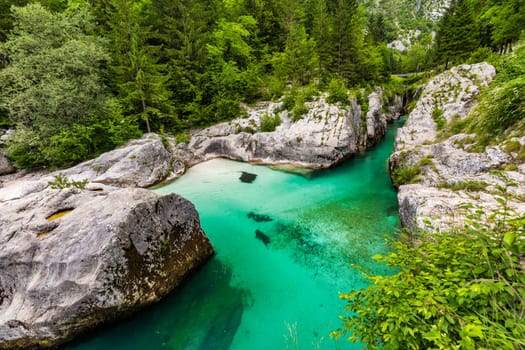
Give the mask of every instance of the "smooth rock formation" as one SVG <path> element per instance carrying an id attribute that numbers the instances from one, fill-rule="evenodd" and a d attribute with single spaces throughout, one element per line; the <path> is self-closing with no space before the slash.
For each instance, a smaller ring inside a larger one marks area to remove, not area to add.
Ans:
<path id="1" fill-rule="evenodd" d="M 487 86 L 495 75 L 495 68 L 488 64 L 479 64 L 458 66 L 437 76 L 429 82 L 415 108 L 410 114 L 404 127 L 398 130 L 394 153 L 389 160 L 391 175 L 395 177 L 412 170 L 414 176 L 399 187 L 398 197 L 401 221 L 404 226 L 412 229 L 443 230 L 464 225 L 466 216 L 481 208 L 487 213 L 492 213 L 501 208 L 499 201 L 503 187 L 511 194 L 508 203 L 510 210 L 521 216 L 525 213 L 525 167 L 516 165 L 520 162 L 514 154 L 505 153 L 503 146 L 489 146 L 482 152 L 475 152 L 470 148 L 475 142 L 475 135 L 458 134 L 444 140 L 437 140 L 437 127 L 431 113 L 436 109 L 443 111 L 442 117 L 448 122 L 465 117 L 475 103 L 475 97 L 483 86 Z M 509 181 L 519 185 L 506 188 Z M 525 139 L 516 140 L 525 146 Z"/>
<path id="2" fill-rule="evenodd" d="M 9 161 L 6 157 L 3 150 L 1 148 L 0 150 L 0 175 L 10 174 L 16 171 L 16 169 L 11 165 Z"/>
<path id="3" fill-rule="evenodd" d="M 122 187 L 147 187 L 162 181 L 173 171 L 177 171 L 173 168 L 174 160 L 173 153 L 170 148 L 170 144 L 168 140 L 164 140 L 157 134 L 150 133 L 137 140 L 133 140 L 124 146 L 109 152 L 103 154 L 95 159 L 80 164 L 60 172 L 66 176 L 76 180 L 87 179 L 92 182 L 100 183 Z"/>
<path id="4" fill-rule="evenodd" d="M 85 330 L 133 311 L 158 300 L 181 282 L 187 274 L 204 262 L 213 254 L 213 249 L 200 227 L 198 215 L 192 203 L 175 194 L 160 196 L 143 189 L 121 189 L 91 183 L 86 191 L 73 188 L 58 190 L 48 189 L 34 191 L 16 199 L 0 202 L 0 330 L 0 349 L 8 349 L 50 347 L 68 340 Z"/>
<path id="5" fill-rule="evenodd" d="M 293 122 L 288 111 L 280 111 L 282 103 L 263 102 L 248 110 L 248 117 L 238 119 L 193 132 L 189 146 L 194 155 L 191 163 L 195 163 L 214 158 L 221 157 L 248 162 L 275 165 L 290 164 L 297 167 L 316 168 L 328 168 L 361 151 L 376 144 L 385 133 L 387 121 L 398 117 L 401 109 L 401 99 L 396 99 L 397 106 L 383 113 L 382 91 L 371 93 L 369 100 L 369 110 L 364 117 L 359 105 L 354 101 L 347 106 L 329 104 L 322 98 L 306 103 L 308 111 L 300 120 Z M 262 116 L 279 114 L 281 123 L 273 132 L 260 132 Z"/>
<path id="6" fill-rule="evenodd" d="M 121 187 L 147 187 L 176 178 L 185 172 L 192 155 L 183 144 L 175 145 L 174 139 L 169 137 L 164 138 L 156 134 L 151 133 L 109 152 L 105 153 L 94 159 L 82 163 L 70 168 L 49 173 L 42 172 L 38 173 L 22 173 L 0 178 L 0 202 L 22 197 L 30 193 L 43 190 L 59 174 L 71 180 L 92 182 Z"/>

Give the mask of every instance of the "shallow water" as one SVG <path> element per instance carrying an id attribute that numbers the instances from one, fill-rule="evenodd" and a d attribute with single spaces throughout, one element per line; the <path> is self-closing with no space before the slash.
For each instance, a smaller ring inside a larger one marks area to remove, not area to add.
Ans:
<path id="1" fill-rule="evenodd" d="M 177 349 L 247 350 L 288 349 L 360 349 L 362 345 L 350 343 L 344 339 L 337 341 L 329 338 L 329 333 L 342 325 L 337 316 L 344 314 L 344 302 L 338 298 L 338 292 L 364 287 L 368 282 L 349 265 L 356 264 L 377 273 L 387 274 L 389 270 L 370 259 L 373 255 L 386 251 L 385 237 L 394 235 L 399 225 L 396 196 L 387 174 L 386 159 L 392 150 L 394 127 L 378 147 L 334 169 L 320 172 L 309 178 L 272 170 L 268 168 L 225 160 L 213 160 L 196 166 L 176 182 L 155 190 L 159 193 L 177 192 L 192 201 L 200 213 L 201 223 L 217 251 L 216 256 L 181 288 L 156 305 L 119 324 L 71 345 L 66 349 Z"/>

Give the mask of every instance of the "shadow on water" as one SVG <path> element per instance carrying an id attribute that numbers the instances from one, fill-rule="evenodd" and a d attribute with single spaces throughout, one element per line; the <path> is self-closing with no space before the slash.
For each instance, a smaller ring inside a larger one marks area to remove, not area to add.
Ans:
<path id="1" fill-rule="evenodd" d="M 95 338 L 92 334 L 64 347 L 64 349 L 95 349 L 99 350 L 108 349 L 114 350 L 153 349 L 167 349 L 178 350 L 185 349 L 206 350 L 210 349 L 219 350 L 229 349 L 240 324 L 244 310 L 251 305 L 251 295 L 245 290 L 231 286 L 232 272 L 231 267 L 214 258 L 195 275 L 191 279 L 191 283 L 185 283 L 182 288 L 167 296 L 164 300 L 131 318 L 127 319 L 96 334 Z"/>

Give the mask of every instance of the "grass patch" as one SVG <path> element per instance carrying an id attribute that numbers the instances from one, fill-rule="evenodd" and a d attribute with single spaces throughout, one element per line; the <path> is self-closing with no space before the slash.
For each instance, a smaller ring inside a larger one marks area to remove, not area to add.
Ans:
<path id="1" fill-rule="evenodd" d="M 265 113 L 262 117 L 260 123 L 260 128 L 261 132 L 271 132 L 275 131 L 276 127 L 280 125 L 281 123 L 281 119 L 278 113 L 275 113 L 273 116 L 267 113 Z"/>
<path id="2" fill-rule="evenodd" d="M 422 174 L 421 173 L 421 166 L 417 165 L 404 165 L 394 169 L 392 173 L 392 181 L 394 186 L 397 187 L 406 184 L 416 183 L 422 180 L 418 175 Z"/>
<path id="3" fill-rule="evenodd" d="M 437 187 L 442 188 L 446 188 L 450 189 L 454 191 L 465 190 L 463 191 L 475 192 L 484 191 L 489 184 L 483 181 L 472 180 L 468 180 L 466 181 L 462 181 L 453 183 L 443 182 Z"/>

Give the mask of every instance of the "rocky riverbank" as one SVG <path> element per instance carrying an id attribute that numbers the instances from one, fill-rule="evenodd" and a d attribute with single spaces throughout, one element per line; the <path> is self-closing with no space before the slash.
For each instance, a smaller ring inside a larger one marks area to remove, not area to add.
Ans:
<path id="1" fill-rule="evenodd" d="M 328 104 L 323 96 L 305 104 L 308 110 L 298 121 L 293 121 L 290 113 L 282 108 L 282 102 L 264 102 L 248 109 L 248 115 L 244 118 L 240 118 L 192 133 L 189 148 L 192 154 L 190 165 L 209 159 L 220 157 L 254 163 L 272 165 L 288 165 L 307 168 L 327 168 L 335 165 L 355 154 L 375 145 L 386 133 L 387 122 L 398 118 L 403 107 L 401 98 L 397 96 L 391 105 L 386 105 L 383 96 L 383 91 L 379 89 L 368 96 L 368 110 L 364 111 L 353 99 L 349 105 Z M 273 132 L 261 132 L 261 126 L 264 118 L 277 117 L 280 122 Z"/>
<path id="2" fill-rule="evenodd" d="M 159 196 L 139 187 L 146 187 L 181 176 L 189 166 L 212 158 L 221 157 L 249 162 L 305 168 L 327 168 L 377 143 L 385 133 L 387 122 L 398 117 L 402 107 L 400 97 L 396 97 L 392 105 L 386 106 L 381 89 L 370 94 L 366 114 L 354 100 L 349 105 L 329 104 L 322 98 L 307 103 L 308 111 L 301 119 L 293 122 L 289 113 L 281 110 L 282 102 L 258 104 L 248 110 L 248 116 L 193 132 L 189 144 L 176 144 L 174 138 L 149 134 L 122 147 L 71 168 L 51 173 L 16 173 L 0 153 L 0 186 L 0 228 L 0 349 L 51 347 L 61 343 L 88 329 L 131 312 L 159 299 L 179 284 L 183 278 L 213 254 L 213 249 L 200 227 L 198 215 L 192 204 L 177 195 Z M 281 122 L 273 132 L 260 131 L 264 116 L 277 114 Z"/>
<path id="3" fill-rule="evenodd" d="M 76 188 L 37 190 L 16 198 L 6 199 L 4 191 L 0 190 L 1 231 L 0 240 L 0 349 L 51 347 L 61 343 L 88 329 L 136 310 L 158 300 L 179 284 L 190 272 L 203 263 L 213 254 L 213 248 L 200 227 L 198 214 L 192 204 L 176 194 L 159 196 L 147 190 L 114 188 L 100 184 L 91 184 L 84 190 Z"/>
<path id="4" fill-rule="evenodd" d="M 460 120 L 467 115 L 475 103 L 475 99 L 481 89 L 489 84 L 496 74 L 494 67 L 485 63 L 472 65 L 461 65 L 434 77 L 426 86 L 416 107 L 410 114 L 404 127 L 399 129 L 396 139 L 395 151 L 390 160 L 390 170 L 394 181 L 399 187 L 398 197 L 401 221 L 404 226 L 413 229 L 445 230 L 451 227 L 464 225 L 466 216 L 480 209 L 489 215 L 502 207 L 501 198 L 505 197 L 510 211 L 522 216 L 525 212 L 525 164 L 517 158 L 517 154 L 508 150 L 504 143 L 487 147 L 482 151 L 472 148 L 476 140 L 475 134 L 459 134 L 444 138 L 438 135 L 439 126 L 450 122 Z M 525 138 L 517 138 L 510 141 L 525 145 Z M 512 183 L 516 186 L 507 186 Z"/>

